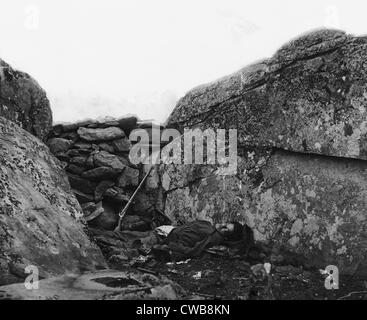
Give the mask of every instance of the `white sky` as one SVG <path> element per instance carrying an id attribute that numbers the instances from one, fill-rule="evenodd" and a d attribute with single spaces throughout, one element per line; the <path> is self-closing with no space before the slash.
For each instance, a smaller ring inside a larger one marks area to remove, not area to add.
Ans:
<path id="1" fill-rule="evenodd" d="M 73 121 L 87 117 L 110 116 L 120 116 L 130 113 L 135 114 L 144 119 L 153 119 L 163 122 L 172 110 L 178 98 L 195 86 L 215 79 L 237 70 L 249 63 L 272 55 L 279 47 L 290 39 L 306 31 L 323 26 L 334 26 L 359 35 L 367 33 L 367 0 L 333 1 L 311 0 L 304 1 L 290 0 L 225 0 L 221 1 L 209 0 L 62 0 L 0 0 L 0 57 L 16 68 L 31 73 L 47 92 L 52 104 L 55 121 Z"/>

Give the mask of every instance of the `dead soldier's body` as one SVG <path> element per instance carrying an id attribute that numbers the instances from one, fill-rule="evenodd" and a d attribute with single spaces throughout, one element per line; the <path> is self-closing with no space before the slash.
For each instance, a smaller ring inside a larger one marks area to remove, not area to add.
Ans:
<path id="1" fill-rule="evenodd" d="M 128 247 L 138 248 L 148 253 L 151 253 L 159 259 L 177 261 L 200 256 L 205 250 L 218 245 L 236 246 L 240 252 L 246 254 L 254 242 L 252 230 L 246 225 L 244 226 L 237 222 L 232 222 L 225 224 L 216 224 L 214 227 L 209 221 L 197 220 L 177 227 L 171 226 L 161 226 L 152 231 L 146 232 L 116 231 L 103 231 L 105 238 L 106 236 L 125 241 Z M 95 231 L 97 236 L 101 232 Z"/>

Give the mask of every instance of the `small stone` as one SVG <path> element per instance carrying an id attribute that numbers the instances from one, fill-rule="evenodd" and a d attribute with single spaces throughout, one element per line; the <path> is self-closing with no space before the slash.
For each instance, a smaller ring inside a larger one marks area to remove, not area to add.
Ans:
<path id="1" fill-rule="evenodd" d="M 128 202 L 130 198 L 129 197 L 129 196 L 125 194 L 123 190 L 117 187 L 112 187 L 114 188 L 110 188 L 104 193 L 104 197 L 108 198 L 114 201 L 121 203 Z"/>
<path id="2" fill-rule="evenodd" d="M 72 149 L 66 152 L 67 156 L 72 157 L 76 157 L 81 156 L 80 151 L 76 149 Z"/>
<path id="3" fill-rule="evenodd" d="M 51 152 L 55 155 L 62 153 L 66 153 L 70 148 L 73 144 L 73 142 L 69 140 L 61 138 L 53 138 L 47 142 L 47 144 L 49 147 Z"/>
<path id="4" fill-rule="evenodd" d="M 91 126 L 87 126 L 89 127 L 100 128 L 117 127 L 119 126 L 119 122 L 114 118 L 110 117 L 106 117 L 101 119 L 96 120 L 94 124 Z"/>
<path id="5" fill-rule="evenodd" d="M 253 274 L 257 277 L 265 277 L 266 275 L 266 271 L 263 264 L 257 264 L 252 266 L 251 265 L 251 270 Z"/>
<path id="6" fill-rule="evenodd" d="M 101 151 L 95 154 L 94 155 L 94 162 L 95 166 L 104 167 L 109 167 L 119 171 L 122 172 L 126 167 L 121 161 L 119 157 L 115 155 L 109 153 L 105 151 Z"/>
<path id="7" fill-rule="evenodd" d="M 89 128 L 80 127 L 77 131 L 81 139 L 88 141 L 105 141 L 119 139 L 125 137 L 125 133 L 120 128 L 116 127 L 111 127 L 103 129 L 99 128 L 95 129 Z"/>
<path id="8" fill-rule="evenodd" d="M 122 174 L 120 176 L 117 181 L 117 186 L 124 188 L 128 186 L 137 187 L 139 183 L 139 170 L 131 168 L 132 167 L 126 167 Z"/>
<path id="9" fill-rule="evenodd" d="M 125 255 L 120 254 L 118 255 L 113 255 L 107 260 L 111 263 L 124 263 L 129 261 L 130 259 Z"/>
<path id="10" fill-rule="evenodd" d="M 118 121 L 110 120 L 112 121 L 103 122 L 105 123 L 101 123 L 98 125 L 102 128 L 113 127 L 118 127 L 119 125 Z"/>
<path id="11" fill-rule="evenodd" d="M 61 125 L 56 125 L 52 128 L 52 132 L 51 130 L 53 136 L 55 137 L 59 137 L 63 132 L 63 126 Z"/>
<path id="12" fill-rule="evenodd" d="M 139 192 L 135 197 L 132 204 L 131 209 L 132 212 L 139 215 L 142 213 L 146 214 L 152 212 L 159 201 L 159 197 L 158 192 L 148 194 L 144 192 Z"/>
<path id="13" fill-rule="evenodd" d="M 81 167 L 85 166 L 87 158 L 86 157 L 78 156 L 79 157 L 75 157 L 70 159 L 70 163 Z"/>
<path id="14" fill-rule="evenodd" d="M 114 182 L 110 180 L 105 180 L 101 182 L 100 182 L 96 188 L 95 191 L 94 196 L 95 194 L 95 200 L 98 201 L 102 199 L 104 193 L 110 188 L 114 186 Z"/>
<path id="15" fill-rule="evenodd" d="M 66 162 L 60 161 L 62 169 L 63 168 L 64 169 L 68 166 L 68 162 Z"/>
<path id="16" fill-rule="evenodd" d="M 131 164 L 128 159 L 124 156 L 118 156 L 119 160 L 127 167 L 131 167 L 137 169 L 137 167 L 136 166 Z"/>
<path id="17" fill-rule="evenodd" d="M 122 222 L 124 226 L 125 225 L 136 223 L 142 221 L 141 217 L 136 215 L 125 215 Z"/>
<path id="18" fill-rule="evenodd" d="M 112 153 L 114 153 L 115 150 L 114 147 L 107 143 L 100 143 L 99 146 L 100 149 L 107 152 Z"/>
<path id="19" fill-rule="evenodd" d="M 82 177 L 89 180 L 104 180 L 113 179 L 117 177 L 117 176 L 121 171 L 122 170 L 117 170 L 110 167 L 100 167 L 86 171 L 82 174 Z"/>
<path id="20" fill-rule="evenodd" d="M 278 254 L 271 254 L 270 259 L 271 262 L 274 263 L 280 263 L 284 261 L 284 257 L 280 254 L 276 255 Z"/>
<path id="21" fill-rule="evenodd" d="M 119 122 L 119 127 L 127 134 L 128 134 L 137 127 L 137 120 L 139 120 L 135 117 L 125 117 L 117 120 L 118 124 Z"/>
<path id="22" fill-rule="evenodd" d="M 87 156 L 91 154 L 92 151 L 93 153 L 94 149 L 78 149 L 81 155 L 82 154 L 83 154 Z"/>
<path id="23" fill-rule="evenodd" d="M 88 194 L 93 194 L 96 186 L 96 184 L 88 180 L 87 180 L 75 175 L 70 174 L 68 175 L 70 186 L 74 189 L 76 189 Z"/>
<path id="24" fill-rule="evenodd" d="M 150 229 L 151 229 L 150 223 L 146 221 L 142 220 L 142 218 L 138 216 L 133 215 L 129 215 L 124 217 L 122 225 L 122 230 L 139 231 L 143 231 L 141 232 L 147 231 Z"/>
<path id="25" fill-rule="evenodd" d="M 102 202 L 100 202 L 96 204 L 93 202 L 89 202 L 82 205 L 82 209 L 85 217 L 85 220 L 88 222 L 93 220 L 103 213 L 104 211 L 102 204 Z"/>
<path id="26" fill-rule="evenodd" d="M 129 152 L 131 148 L 131 142 L 126 138 L 122 139 L 114 140 L 112 143 L 112 144 L 114 148 L 114 151 L 119 152 Z"/>
<path id="27" fill-rule="evenodd" d="M 74 123 L 63 124 L 63 132 L 66 132 L 75 131 L 80 127 L 86 126 L 93 122 L 92 120 L 85 120 L 85 121 Z"/>
<path id="28" fill-rule="evenodd" d="M 66 171 L 70 172 L 77 175 L 81 175 L 85 170 L 85 168 L 72 164 L 71 164 L 66 167 Z"/>
<path id="29" fill-rule="evenodd" d="M 81 204 L 94 201 L 94 197 L 90 195 L 84 193 L 78 190 L 74 189 L 72 189 L 72 190 L 75 195 L 77 199 Z"/>
<path id="30" fill-rule="evenodd" d="M 114 230 L 118 223 L 119 217 L 114 207 L 110 204 L 106 202 L 103 202 L 102 205 L 103 209 L 103 213 L 99 214 L 97 217 L 92 220 L 89 221 L 89 224 L 91 227 L 110 231 Z"/>
<path id="31" fill-rule="evenodd" d="M 83 213 L 88 213 L 88 214 L 95 209 L 96 205 L 94 202 L 90 202 L 86 203 L 82 205 L 81 206 L 81 207 L 83 211 Z M 84 212 L 85 211 L 87 212 Z"/>
<path id="32" fill-rule="evenodd" d="M 155 166 L 151 171 L 146 181 L 145 185 L 145 189 L 150 190 L 155 190 L 159 188 L 159 183 L 160 179 L 159 177 L 158 166 Z M 149 172 L 151 165 L 144 165 L 144 175 Z"/>
<path id="33" fill-rule="evenodd" d="M 70 140 L 74 142 L 76 142 L 78 140 L 78 136 L 76 132 L 66 132 L 68 133 L 63 133 L 61 136 L 61 138 Z"/>
<path id="34" fill-rule="evenodd" d="M 68 163 L 70 160 L 71 159 L 67 156 L 68 155 L 64 153 L 60 153 L 56 155 L 56 156 L 60 161 Z"/>
<path id="35" fill-rule="evenodd" d="M 86 162 L 86 167 L 89 169 L 91 169 L 95 167 L 94 160 L 94 156 L 92 155 L 90 156 L 89 156 Z"/>
<path id="36" fill-rule="evenodd" d="M 80 149 L 90 150 L 93 149 L 92 145 L 88 143 L 80 142 L 76 142 L 74 145 L 75 148 Z"/>
<path id="37" fill-rule="evenodd" d="M 303 270 L 301 267 L 295 267 L 291 265 L 287 265 L 289 266 L 279 266 L 275 267 L 276 272 L 283 274 L 302 274 Z"/>
<path id="38" fill-rule="evenodd" d="M 96 123 L 91 123 L 89 124 L 83 127 L 92 128 L 98 128 L 98 124 Z"/>

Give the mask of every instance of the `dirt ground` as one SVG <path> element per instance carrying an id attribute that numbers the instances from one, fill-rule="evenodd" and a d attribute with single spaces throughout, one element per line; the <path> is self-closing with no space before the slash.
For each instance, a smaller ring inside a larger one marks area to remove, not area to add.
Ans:
<path id="1" fill-rule="evenodd" d="M 321 274 L 320 270 L 307 267 L 307 261 L 285 251 L 276 251 L 270 246 L 258 245 L 253 248 L 248 255 L 240 254 L 236 248 L 227 248 L 223 246 L 214 247 L 204 252 L 200 258 L 191 259 L 177 263 L 158 260 L 167 258 L 163 256 L 158 256 L 150 251 L 146 252 L 126 246 L 122 248 L 122 244 L 113 242 L 108 238 L 98 238 L 98 243 L 108 262 L 111 269 L 123 271 L 138 271 L 166 277 L 181 286 L 185 293 L 184 298 L 193 299 L 254 300 L 346 300 L 354 299 L 367 300 L 367 278 L 356 274 L 352 276 L 339 275 L 339 289 L 329 291 L 325 287 L 325 280 L 326 276 Z M 270 275 L 266 274 L 264 267 L 264 262 L 272 261 Z M 283 257 L 274 260 L 274 252 L 278 252 L 275 258 Z"/>
<path id="2" fill-rule="evenodd" d="M 340 276 L 339 290 L 326 290 L 324 285 L 325 279 L 318 270 L 305 270 L 301 267 L 285 266 L 272 266 L 271 275 L 267 276 L 263 274 L 255 275 L 251 268 L 255 262 L 242 259 L 238 257 L 232 258 L 225 256 L 217 256 L 206 252 L 201 258 L 188 261 L 180 264 L 174 263 L 158 262 L 154 259 L 128 267 L 131 269 L 164 276 L 177 283 L 187 292 L 186 299 L 251 300 L 352 300 L 358 299 L 367 300 L 367 281 L 361 278 Z"/>

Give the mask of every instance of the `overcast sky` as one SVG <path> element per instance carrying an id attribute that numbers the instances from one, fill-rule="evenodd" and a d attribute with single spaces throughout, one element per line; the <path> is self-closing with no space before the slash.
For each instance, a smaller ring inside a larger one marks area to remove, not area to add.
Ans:
<path id="1" fill-rule="evenodd" d="M 71 121 L 102 116 L 121 116 L 127 114 L 136 114 L 141 118 L 164 122 L 178 99 L 193 87 L 233 72 L 254 61 L 270 56 L 285 42 L 306 31 L 325 26 L 339 28 L 358 35 L 367 34 L 367 0 L 333 1 L 311 0 L 304 1 L 290 0 L 225 0 L 221 1 L 209 0 L 145 0 L 0 0 L 0 57 L 16 68 L 30 73 L 47 92 L 52 104 L 55 121 Z"/>

